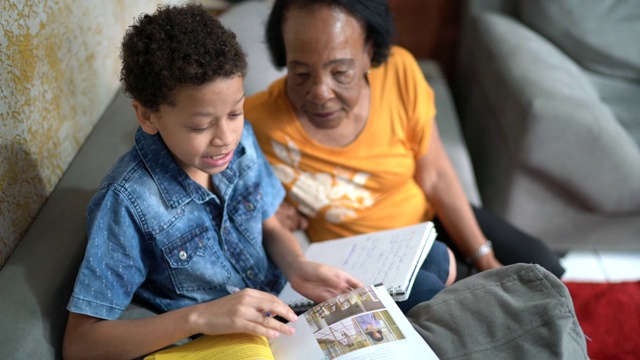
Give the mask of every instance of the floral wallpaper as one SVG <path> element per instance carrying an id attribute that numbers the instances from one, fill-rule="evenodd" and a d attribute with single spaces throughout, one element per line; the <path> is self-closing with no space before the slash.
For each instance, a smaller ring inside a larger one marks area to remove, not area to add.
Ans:
<path id="1" fill-rule="evenodd" d="M 72 0 L 1 0 L 0 5 L 0 269 L 26 232 L 30 224 L 119 87 L 119 45 L 126 29 L 140 13 L 153 12 L 161 1 L 153 0 L 76 1 Z"/>

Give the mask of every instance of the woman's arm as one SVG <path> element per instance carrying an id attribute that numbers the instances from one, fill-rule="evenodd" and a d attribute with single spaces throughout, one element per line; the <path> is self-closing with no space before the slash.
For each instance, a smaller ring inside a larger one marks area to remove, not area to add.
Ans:
<path id="1" fill-rule="evenodd" d="M 63 347 L 63 358 L 68 359 L 130 359 L 139 357 L 158 350 L 190 336 L 201 333 L 211 335 L 243 332 L 275 338 L 282 334 L 293 334 L 293 328 L 271 317 L 264 316 L 265 312 L 276 313 L 291 321 L 295 321 L 297 317 L 289 307 L 273 295 L 253 289 L 245 289 L 238 292 L 213 301 L 187 307 L 144 319 L 126 320 L 105 320 L 76 313 L 70 313 L 67 324 Z"/>
<path id="2" fill-rule="evenodd" d="M 284 227 L 290 231 L 302 230 L 306 230 L 308 227 L 308 219 L 303 215 L 292 205 L 286 201 L 283 201 L 276 212 L 276 216 L 278 220 Z"/>
<path id="3" fill-rule="evenodd" d="M 436 122 L 434 120 L 427 152 L 417 160 L 415 177 L 424 192 L 426 197 L 433 206 L 440 221 L 456 245 L 465 256 L 472 257 L 487 241 L 478 224 L 458 178 L 441 142 Z M 474 265 L 480 270 L 485 270 L 503 266 L 496 259 L 492 250 L 476 259 Z"/>
<path id="4" fill-rule="evenodd" d="M 338 269 L 319 263 L 307 260 L 303 253 L 295 236 L 288 230 L 283 227 L 275 215 L 263 222 L 263 243 L 268 254 L 278 266 L 296 291 L 314 301 L 321 302 L 353 288 L 362 287 L 362 283 L 347 273 Z"/>

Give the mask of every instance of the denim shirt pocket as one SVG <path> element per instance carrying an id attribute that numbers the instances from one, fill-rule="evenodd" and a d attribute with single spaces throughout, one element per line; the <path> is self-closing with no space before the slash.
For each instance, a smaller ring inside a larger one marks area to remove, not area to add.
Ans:
<path id="1" fill-rule="evenodd" d="M 226 285 L 231 277 L 231 273 L 225 262 L 221 251 L 215 247 L 210 235 L 206 226 L 202 226 L 186 233 L 162 248 L 172 282 L 177 292 L 182 294 L 197 291 L 206 291 L 220 288 Z"/>
<path id="2" fill-rule="evenodd" d="M 230 216 L 238 229 L 246 239 L 250 241 L 256 246 L 260 246 L 262 238 L 262 216 L 263 198 L 260 187 L 256 185 L 245 189 L 241 194 L 233 199 L 233 205 L 230 209 Z"/>

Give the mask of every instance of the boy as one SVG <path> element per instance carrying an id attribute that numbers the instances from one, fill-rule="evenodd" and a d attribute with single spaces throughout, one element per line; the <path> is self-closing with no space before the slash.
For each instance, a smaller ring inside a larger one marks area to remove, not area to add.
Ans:
<path id="1" fill-rule="evenodd" d="M 87 209 L 88 245 L 68 307 L 70 312 L 63 347 L 64 358 L 136 358 L 193 335 L 247 332 L 271 338 L 292 333 L 293 329 L 272 317 L 275 313 L 290 321 L 297 320 L 293 311 L 275 296 L 288 278 L 297 291 L 315 301 L 320 301 L 362 284 L 346 273 L 305 259 L 294 236 L 281 226 L 273 215 L 284 197 L 284 191 L 258 147 L 252 129 L 243 116 L 243 80 L 247 66 L 245 56 L 234 35 L 198 5 L 162 6 L 152 15 L 143 15 L 127 32 L 123 40 L 121 80 L 132 102 L 140 126 L 135 136 L 135 144 L 109 171 Z M 117 320 L 135 295 L 161 314 L 147 319 Z"/>

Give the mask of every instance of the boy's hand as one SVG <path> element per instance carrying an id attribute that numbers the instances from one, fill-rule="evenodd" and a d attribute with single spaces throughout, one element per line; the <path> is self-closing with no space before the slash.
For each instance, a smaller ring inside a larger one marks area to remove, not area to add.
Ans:
<path id="1" fill-rule="evenodd" d="M 321 302 L 337 295 L 359 287 L 364 286 L 361 282 L 352 276 L 345 272 L 336 268 L 323 264 L 306 260 L 303 260 L 296 263 L 294 270 L 290 272 L 288 279 L 294 289 L 301 294 L 310 299 L 316 302 Z"/>
<path id="2" fill-rule="evenodd" d="M 290 321 L 296 321 L 297 317 L 291 308 L 275 296 L 258 290 L 248 288 L 213 301 L 194 306 L 194 312 L 189 319 L 198 333 L 213 335 L 232 333 L 249 333 L 264 336 L 268 338 L 278 338 L 281 333 L 289 335 L 295 333 L 293 328 L 273 318 L 276 314 Z"/>

